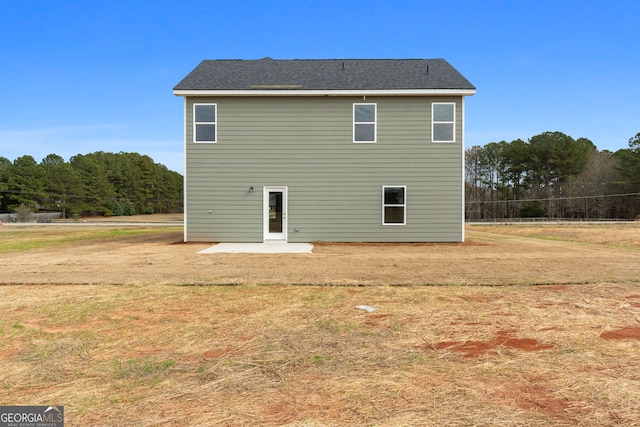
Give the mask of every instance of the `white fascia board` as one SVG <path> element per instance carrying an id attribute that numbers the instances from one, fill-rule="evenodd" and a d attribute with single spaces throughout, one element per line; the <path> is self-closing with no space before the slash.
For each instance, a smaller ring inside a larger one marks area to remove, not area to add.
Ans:
<path id="1" fill-rule="evenodd" d="M 383 90 L 288 90 L 263 89 L 259 90 L 173 90 L 175 96 L 432 96 L 436 95 L 447 96 L 471 96 L 476 93 L 476 89 L 405 89 Z"/>

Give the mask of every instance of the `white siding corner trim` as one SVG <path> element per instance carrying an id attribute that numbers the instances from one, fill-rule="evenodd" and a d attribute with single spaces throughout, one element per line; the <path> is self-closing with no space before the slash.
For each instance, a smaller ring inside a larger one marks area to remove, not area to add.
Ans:
<path id="1" fill-rule="evenodd" d="M 183 129 L 183 137 L 184 151 L 183 160 L 184 164 L 183 181 L 183 240 L 186 244 L 187 240 L 187 217 L 188 219 L 187 210 L 188 206 L 187 201 L 187 197 L 188 193 L 187 188 L 187 175 L 188 171 L 187 164 L 187 99 L 185 96 L 184 100 L 184 104 Z"/>
<path id="2" fill-rule="evenodd" d="M 461 135 L 461 147 L 462 153 L 461 157 L 462 161 L 461 170 L 462 176 L 461 183 L 462 187 L 461 192 L 461 204 L 462 202 L 461 211 L 462 212 L 461 219 L 461 242 L 465 242 L 465 233 L 466 201 L 466 192 L 465 186 L 466 180 L 465 169 L 466 165 L 465 156 L 466 151 L 465 148 L 465 101 L 464 96 L 461 100 L 461 128 L 462 126 Z"/>

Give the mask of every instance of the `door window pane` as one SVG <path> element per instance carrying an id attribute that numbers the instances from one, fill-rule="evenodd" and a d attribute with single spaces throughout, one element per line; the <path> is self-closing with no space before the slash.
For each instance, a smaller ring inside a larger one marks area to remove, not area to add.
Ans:
<path id="1" fill-rule="evenodd" d="M 269 192 L 269 233 L 281 233 L 283 230 L 283 211 L 282 207 L 283 193 L 281 192 Z"/>

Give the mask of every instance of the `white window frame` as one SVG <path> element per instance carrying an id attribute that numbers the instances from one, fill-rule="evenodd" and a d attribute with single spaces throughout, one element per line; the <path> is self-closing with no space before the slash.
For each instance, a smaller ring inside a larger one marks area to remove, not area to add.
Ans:
<path id="1" fill-rule="evenodd" d="M 353 143 L 377 143 L 377 103 L 354 103 L 352 113 L 352 135 Z M 361 105 L 374 106 L 374 122 L 366 122 L 356 121 L 356 107 Z M 373 140 L 368 140 L 364 141 L 360 140 L 356 140 L 356 124 L 362 124 L 373 125 Z"/>
<path id="2" fill-rule="evenodd" d="M 456 102 L 432 102 L 431 138 L 432 142 L 437 143 L 452 143 L 456 142 L 456 125 L 455 121 L 456 117 Z M 453 105 L 453 119 L 450 121 L 436 121 L 435 116 L 436 105 Z M 452 140 L 435 140 L 435 130 L 436 124 L 447 124 L 451 125 L 452 129 Z"/>
<path id="3" fill-rule="evenodd" d="M 406 225 L 407 213 L 407 185 L 384 185 L 382 188 L 382 225 L 396 226 L 401 225 Z M 385 204 L 385 190 L 388 188 L 402 188 L 403 190 L 404 199 L 402 204 Z M 385 222 L 385 207 L 403 207 L 403 223 L 391 223 Z"/>
<path id="4" fill-rule="evenodd" d="M 192 115 L 193 121 L 193 143 L 217 143 L 218 141 L 217 131 L 218 131 L 217 115 L 218 111 L 217 103 L 194 103 L 192 112 L 193 116 Z M 210 122 L 196 122 L 196 108 L 199 106 L 215 106 L 215 115 L 214 120 L 216 121 Z M 196 126 L 200 124 L 207 125 L 215 125 L 214 137 L 214 141 L 206 140 L 201 141 L 197 140 Z"/>

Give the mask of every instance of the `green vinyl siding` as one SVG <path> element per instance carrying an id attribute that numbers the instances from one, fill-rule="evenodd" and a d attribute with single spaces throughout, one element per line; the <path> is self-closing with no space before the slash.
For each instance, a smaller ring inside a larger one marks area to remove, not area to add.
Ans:
<path id="1" fill-rule="evenodd" d="M 463 240 L 463 190 L 462 97 L 366 97 L 322 97 L 188 97 L 186 103 L 186 241 L 229 242 L 259 242 L 263 240 L 263 186 L 286 186 L 288 190 L 288 242 L 336 241 L 413 242 L 454 242 Z M 431 102 L 456 102 L 456 143 L 431 143 Z M 193 144 L 192 107 L 194 103 L 217 103 L 217 142 L 213 144 Z M 353 103 L 377 103 L 377 134 L 375 143 L 361 144 L 353 143 Z M 406 225 L 382 225 L 382 186 L 406 186 Z"/>

